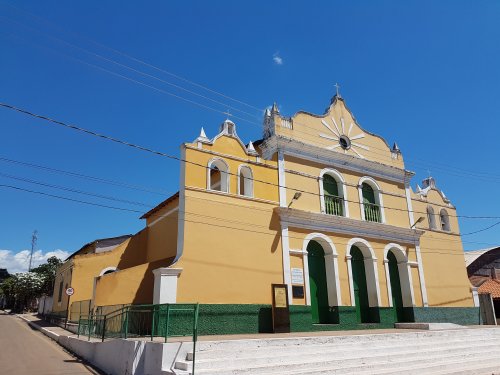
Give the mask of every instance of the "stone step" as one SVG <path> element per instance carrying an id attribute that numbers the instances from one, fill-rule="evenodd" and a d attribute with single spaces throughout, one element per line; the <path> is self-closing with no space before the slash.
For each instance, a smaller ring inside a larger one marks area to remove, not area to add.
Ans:
<path id="1" fill-rule="evenodd" d="M 424 359 L 402 358 L 374 363 L 366 363 L 362 365 L 357 365 L 347 366 L 340 368 L 337 366 L 318 366 L 314 368 L 304 369 L 281 369 L 277 371 L 270 371 L 266 372 L 258 371 L 251 372 L 252 374 L 265 375 L 274 375 L 278 373 L 282 375 L 350 375 L 354 374 L 359 375 L 397 375 L 395 374 L 416 375 L 431 374 L 434 372 L 447 370 L 449 373 L 459 369 L 465 365 L 477 361 L 485 365 L 494 358 L 497 363 L 500 352 L 498 349 L 496 351 L 487 353 L 480 351 L 473 351 L 466 354 L 462 353 L 456 354 L 452 356 L 428 356 Z M 200 371 L 196 373 L 213 374 L 229 374 L 236 375 L 245 373 L 240 371 L 233 371 L 229 373 Z"/>
<path id="2" fill-rule="evenodd" d="M 196 359 L 200 361 L 212 359 L 228 358 L 228 357 L 236 359 L 243 358 L 253 358 L 262 357 L 262 353 L 265 353 L 267 357 L 271 353 L 279 354 L 284 352 L 288 355 L 303 355 L 320 351 L 326 353 L 341 353 L 346 351 L 359 350 L 366 350 L 366 342 L 360 341 L 340 344 L 336 343 L 317 344 L 286 346 L 270 346 L 237 351 L 232 348 L 200 351 L 197 350 Z M 402 347 L 413 346 L 424 347 L 430 345 L 434 345 L 438 346 L 442 344 L 450 345 L 464 343 L 464 337 L 442 337 L 438 336 L 434 337 L 406 340 L 383 340 L 369 343 L 369 350 L 384 350 L 388 348 L 393 350 Z M 473 336 L 467 338 L 467 342 L 488 342 L 486 341 L 498 342 L 500 337 L 479 337 Z M 193 353 L 189 351 L 186 360 L 191 361 Z"/>
<path id="3" fill-rule="evenodd" d="M 299 349 L 291 353 L 286 350 L 268 352 L 263 350 L 253 356 L 239 357 L 229 357 L 204 359 L 196 358 L 196 364 L 202 368 L 215 368 L 219 366 L 222 360 L 230 368 L 251 366 L 258 363 L 261 364 L 283 363 L 292 362 L 298 358 L 302 358 L 308 362 L 326 361 L 330 360 L 343 361 L 354 357 L 359 360 L 381 356 L 386 356 L 389 358 L 393 356 L 410 354 L 415 353 L 424 353 L 428 351 L 450 352 L 450 353 L 467 349 L 472 346 L 486 348 L 498 346 L 498 340 L 486 340 L 451 342 L 441 346 L 418 342 L 417 344 L 409 343 L 405 346 L 398 347 L 390 346 L 385 346 L 364 348 L 359 345 L 355 348 L 338 348 L 336 351 L 316 349 L 313 353 L 306 346 L 301 354 Z"/>
<path id="4" fill-rule="evenodd" d="M 232 350 L 247 350 L 264 347 L 280 347 L 289 346 L 308 345 L 312 343 L 321 344 L 333 344 L 338 343 L 342 345 L 351 342 L 370 341 L 370 342 L 394 340 L 418 339 L 432 337 L 470 337 L 477 336 L 481 337 L 492 336 L 500 337 L 500 329 L 493 328 L 479 329 L 463 329 L 457 330 L 435 331 L 403 332 L 384 334 L 364 334 L 344 336 L 314 336 L 304 337 L 282 338 L 251 339 L 243 340 L 200 341 L 197 345 L 197 353 L 209 350 L 225 349 Z"/>
<path id="5" fill-rule="evenodd" d="M 453 361 L 484 354 L 485 350 L 489 353 L 494 353 L 500 356 L 500 347 L 490 344 L 471 348 L 468 344 L 461 348 L 456 349 L 444 348 L 440 350 L 435 348 L 430 348 L 426 351 L 415 352 L 409 349 L 406 353 L 399 355 L 395 355 L 392 353 L 386 353 L 373 356 L 366 356 L 363 358 L 352 357 L 354 358 L 316 360 L 312 361 L 303 359 L 301 362 L 299 357 L 295 362 L 258 364 L 251 365 L 230 367 L 225 363 L 219 363 L 220 368 L 204 368 L 202 363 L 197 363 L 197 374 L 215 374 L 219 375 L 240 374 L 317 374 L 342 374 L 359 373 L 367 371 L 366 374 L 372 373 L 377 370 L 393 369 L 396 370 L 403 365 L 407 366 L 412 365 L 418 365 L 431 361 L 434 363 L 450 359 Z"/>

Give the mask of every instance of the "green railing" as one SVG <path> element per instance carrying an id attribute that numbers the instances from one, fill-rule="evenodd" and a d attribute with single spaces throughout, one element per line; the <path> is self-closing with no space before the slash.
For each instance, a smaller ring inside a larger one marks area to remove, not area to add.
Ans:
<path id="1" fill-rule="evenodd" d="M 330 215 L 332 215 L 343 216 L 343 208 L 344 202 L 343 198 L 332 195 L 326 195 L 325 193 L 324 198 L 325 208 L 325 212 Z"/>
<path id="2" fill-rule="evenodd" d="M 367 203 L 363 203 L 364 206 L 365 220 L 375 222 L 381 222 L 381 215 L 380 206 L 375 204 Z"/>
<path id="3" fill-rule="evenodd" d="M 123 307 L 106 315 L 98 314 L 80 317 L 78 324 L 78 337 L 83 336 L 88 337 L 89 342 L 92 337 L 97 338 L 103 341 L 108 338 L 124 338 L 122 339 L 148 337 L 152 340 L 156 337 L 164 338 L 165 344 L 169 337 L 178 337 L 193 336 L 193 373 L 194 375 L 195 357 L 197 337 L 199 304 L 158 304 L 156 305 L 131 305 Z"/>

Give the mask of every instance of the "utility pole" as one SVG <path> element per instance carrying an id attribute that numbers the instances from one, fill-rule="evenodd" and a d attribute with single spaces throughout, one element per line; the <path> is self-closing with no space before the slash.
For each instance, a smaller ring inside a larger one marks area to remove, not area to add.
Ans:
<path id="1" fill-rule="evenodd" d="M 32 261 L 33 253 L 35 249 L 37 240 L 37 234 L 39 233 L 35 229 L 32 235 L 32 243 L 30 256 L 28 272 L 30 272 L 32 267 Z"/>

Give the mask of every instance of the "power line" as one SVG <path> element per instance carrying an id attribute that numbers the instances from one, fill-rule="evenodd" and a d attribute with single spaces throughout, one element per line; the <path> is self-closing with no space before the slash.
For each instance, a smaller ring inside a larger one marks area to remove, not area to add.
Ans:
<path id="1" fill-rule="evenodd" d="M 27 192 L 31 193 L 50 197 L 79 203 L 88 205 L 101 207 L 115 210 L 133 212 L 138 213 L 142 213 L 142 211 L 106 205 L 85 201 L 75 199 L 61 196 L 33 190 L 23 188 L 11 185 L 1 184 L 0 183 L 0 187 L 21 191 Z"/>
<path id="2" fill-rule="evenodd" d="M 126 200 L 117 198 L 110 196 L 87 192 L 75 189 L 57 185 L 50 184 L 30 179 L 24 178 L 2 173 L 0 171 L 0 176 L 6 178 L 12 179 L 42 186 L 63 190 L 93 197 L 105 199 L 137 206 L 141 206 L 151 208 L 152 206 L 141 202 Z"/>
<path id="3" fill-rule="evenodd" d="M 124 182 L 87 175 L 66 170 L 63 170 L 41 165 L 21 161 L 7 158 L 0 156 L 0 161 L 24 166 L 26 167 L 39 169 L 51 172 L 57 173 L 87 180 L 100 183 L 136 190 L 159 195 L 171 195 L 172 193 L 165 190 L 149 188 L 144 186 L 130 184 Z"/>
<path id="4" fill-rule="evenodd" d="M 229 97 L 216 91 L 179 76 L 139 59 L 112 48 L 99 43 L 83 36 L 83 38 L 94 44 L 135 61 L 141 64 L 155 69 L 156 70 L 172 76 L 183 81 L 204 89 L 208 91 L 222 96 L 226 98 L 255 109 L 262 112 L 262 109 L 253 106 L 240 100 Z M 49 37 L 67 44 L 91 54 L 133 70 L 141 74 L 146 75 L 158 80 L 162 81 L 161 78 L 151 75 L 125 65 L 86 49 L 50 35 L 44 33 Z M 448 166 L 448 168 L 452 168 L 459 171 L 463 171 L 468 175 L 473 175 L 479 177 L 488 178 L 484 176 L 500 177 L 500 176 L 493 174 L 484 172 L 470 171 L 463 169 Z M 13 8 L 26 13 L 47 23 L 51 24 L 61 30 L 68 31 L 39 16 L 22 9 L 9 4 L 6 4 Z M 405 157 L 405 160 L 422 160 L 428 167 L 430 162 L 420 158 Z M 104 68 L 101 68 L 80 60 L 82 62 L 86 64 L 102 70 Z M 387 150 L 383 149 L 378 149 L 385 153 L 380 155 L 387 156 Z M 433 169 L 439 169 L 434 161 L 432 164 Z M 251 122 L 245 119 L 242 119 L 243 121 L 259 125 L 259 124 Z M 294 121 L 295 124 L 307 126 L 307 125 Z M 132 80 L 128 77 L 118 75 L 125 79 Z M 24 27 L 34 30 L 34 29 L 25 25 L 21 24 Z M 133 80 L 131 81 L 143 85 L 143 83 Z M 301 132 L 299 129 L 294 129 L 295 132 Z M 11 20 L 9 21 L 20 24 L 19 22 Z M 116 73 L 105 70 L 110 73 L 116 75 Z M 445 170 L 445 173 L 454 174 Z M 240 111 L 239 109 L 233 108 L 235 110 Z M 156 90 L 158 88 L 150 87 Z M 77 35 L 76 33 L 72 32 L 72 34 Z M 377 149 L 376 147 L 372 147 L 373 149 Z M 192 103 L 197 105 L 199 103 Z M 307 132 L 303 132 L 302 133 L 307 134 Z M 198 95 L 196 92 L 194 95 Z M 376 153 L 372 151 L 370 153 Z"/>
<path id="5" fill-rule="evenodd" d="M 0 106 L 12 110 L 52 123 L 80 132 L 85 133 L 89 135 L 94 136 L 123 145 L 170 159 L 189 164 L 206 169 L 210 168 L 206 165 L 190 161 L 162 152 L 146 147 L 142 146 L 99 133 L 74 125 L 65 123 L 61 121 L 55 120 L 46 116 L 36 114 L 9 104 L 4 103 L 0 103 Z M 252 181 L 262 183 L 270 186 L 281 187 L 303 193 L 316 196 L 320 196 L 319 193 L 312 192 L 301 189 L 297 189 L 280 185 L 274 183 L 253 178 L 248 178 Z M 449 215 L 449 217 L 458 217 L 472 219 L 500 219 L 500 216 L 480 216 L 458 215 Z M 409 212 L 408 210 L 395 207 L 384 206 L 383 209 L 388 209 L 405 212 Z M 361 205 L 363 203 L 349 200 L 344 200 L 348 202 Z M 411 211 L 414 213 L 418 213 L 427 215 L 427 212 Z M 229 172 L 224 172 L 230 175 L 238 176 L 237 174 Z"/>
<path id="6" fill-rule="evenodd" d="M 235 107 L 190 90 L 183 87 L 160 78 L 154 75 L 147 73 L 124 64 L 107 57 L 106 57 L 64 40 L 50 35 L 34 28 L 23 24 L 19 22 L 3 17 L 9 21 L 17 24 L 28 29 L 30 29 L 38 33 L 42 33 L 51 39 L 77 49 L 85 53 L 93 56 L 99 59 L 116 65 L 146 77 L 148 77 L 190 94 L 223 106 L 233 110 L 247 115 L 253 118 L 258 118 L 255 115 Z"/>
<path id="7" fill-rule="evenodd" d="M 146 62 L 145 61 L 103 44 L 95 41 L 85 36 L 63 28 L 56 24 L 40 16 L 8 3 L 5 4 L 15 9 L 28 14 L 33 17 L 41 20 L 46 23 L 51 25 L 56 28 L 63 31 L 80 37 L 92 43 L 93 44 L 134 61 L 143 65 L 151 68 L 187 83 L 212 93 L 246 106 L 260 112 L 264 110 L 254 106 L 243 101 L 217 91 L 173 73 L 165 69 Z"/>

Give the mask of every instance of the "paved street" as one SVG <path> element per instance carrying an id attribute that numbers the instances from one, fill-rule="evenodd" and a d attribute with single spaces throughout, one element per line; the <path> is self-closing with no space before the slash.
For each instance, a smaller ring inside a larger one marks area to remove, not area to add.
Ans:
<path id="1" fill-rule="evenodd" d="M 30 375 L 34 374 L 41 375 L 67 375 L 72 374 L 79 375 L 98 374 L 93 370 L 66 352 L 54 342 L 39 332 L 31 329 L 26 323 L 15 316 L 6 314 L 0 311 L 0 374 L 5 375 Z"/>

